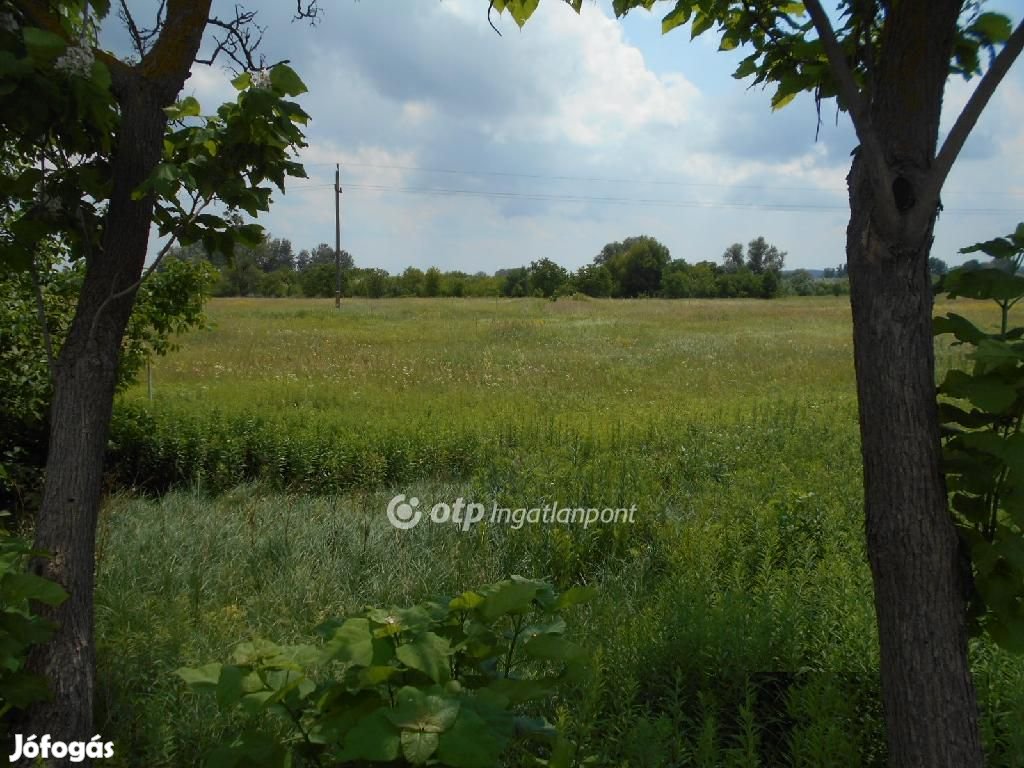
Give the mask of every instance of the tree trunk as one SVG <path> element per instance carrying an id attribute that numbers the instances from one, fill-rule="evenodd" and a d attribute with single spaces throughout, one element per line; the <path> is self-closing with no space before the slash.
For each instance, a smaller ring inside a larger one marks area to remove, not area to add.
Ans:
<path id="1" fill-rule="evenodd" d="M 871 84 L 870 123 L 876 134 L 890 178 L 872 185 L 865 157 L 857 153 L 849 178 L 851 213 L 847 242 L 864 475 L 867 548 L 873 576 L 881 662 L 881 680 L 890 764 L 902 768 L 980 768 L 984 763 L 978 721 L 977 702 L 967 654 L 966 593 L 957 536 L 949 510 L 942 467 L 935 380 L 932 289 L 927 266 L 939 201 L 925 199 L 938 141 L 939 120 L 961 1 L 957 0 L 908 0 L 888 7 Z"/>
<path id="2" fill-rule="evenodd" d="M 847 242 L 864 473 L 867 546 L 873 575 L 881 657 L 882 689 L 891 766 L 967 768 L 983 765 L 975 695 L 967 655 L 966 604 L 957 537 L 948 508 L 941 461 L 934 373 L 931 284 L 927 266 L 931 242 L 931 229 L 915 246 L 893 249 L 880 239 L 870 220 L 871 194 L 856 162 L 851 173 L 851 218 Z"/>
<path id="3" fill-rule="evenodd" d="M 41 574 L 61 584 L 71 595 L 63 605 L 42 612 L 59 625 L 53 639 L 34 653 L 29 664 L 48 679 L 54 698 L 30 711 L 28 733 L 49 734 L 57 741 L 87 741 L 92 737 L 95 664 L 93 629 L 93 600 L 95 536 L 107 438 L 116 384 L 121 344 L 145 261 L 153 209 L 153 199 L 132 200 L 131 194 L 150 174 L 160 158 L 166 118 L 160 103 L 142 88 L 128 88 L 121 100 L 121 129 L 113 165 L 114 186 L 101 248 L 87 255 L 87 269 L 74 320 L 56 364 L 45 486 L 41 507 L 36 518 L 35 547 L 53 555 L 37 564 Z"/>

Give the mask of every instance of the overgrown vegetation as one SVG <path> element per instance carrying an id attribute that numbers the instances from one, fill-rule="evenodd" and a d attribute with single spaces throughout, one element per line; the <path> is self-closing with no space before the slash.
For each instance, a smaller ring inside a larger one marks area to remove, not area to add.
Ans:
<path id="1" fill-rule="evenodd" d="M 102 519 L 97 587 L 102 730 L 132 762 L 156 766 L 191 765 L 255 725 L 243 716 L 220 717 L 213 697 L 195 699 L 172 673 L 223 658 L 240 642 L 264 636 L 284 645 L 311 643 L 310 629 L 333 616 L 359 615 L 367 606 L 412 605 L 520 574 L 548 580 L 558 591 L 585 584 L 597 590 L 591 603 L 571 609 L 564 637 L 593 655 L 592 675 L 535 706 L 576 748 L 574 759 L 598 766 L 884 765 L 886 758 L 879 701 L 876 630 L 863 542 L 860 465 L 849 351 L 849 308 L 831 299 L 743 302 L 349 301 L 339 312 L 328 302 L 218 300 L 209 305 L 210 327 L 185 338 L 179 351 L 157 367 L 154 403 L 139 385 L 121 397 L 115 449 L 154 463 L 124 479 L 144 487 L 180 486 L 157 500 L 115 496 Z M 501 506 L 638 504 L 635 524 L 598 526 L 477 524 L 468 531 L 424 521 L 410 531 L 395 530 L 384 515 L 388 500 L 398 492 L 432 503 L 461 498 Z M 983 638 L 972 649 L 990 765 L 1015 766 L 1024 752 L 1024 663 Z M 943 304 L 985 328 L 999 324 L 997 307 L 962 300 Z M 939 340 L 942 368 L 963 363 L 959 350 Z M 535 765 L 529 754 L 512 750 L 505 765 Z M 285 737 L 276 719 L 256 720 L 260 728 Z"/>
<path id="2" fill-rule="evenodd" d="M 564 610 L 590 598 L 591 590 L 576 588 L 559 595 L 545 582 L 516 577 L 410 608 L 367 609 L 355 615 L 321 624 L 322 645 L 279 646 L 263 640 L 235 647 L 230 665 L 216 663 L 177 671 L 194 691 L 214 693 L 221 710 L 241 709 L 255 719 L 265 712 L 283 717 L 285 735 L 278 736 L 254 726 L 210 756 L 209 765 L 331 765 L 359 763 L 428 764 L 458 768 L 493 768 L 512 744 L 531 740 L 546 748 L 552 768 L 571 765 L 571 746 L 547 720 L 516 713 L 534 702 L 551 698 L 565 683 L 586 678 L 587 656 L 583 648 L 565 639 Z"/>
<path id="3" fill-rule="evenodd" d="M 74 314 L 84 270 L 82 265 L 60 265 L 56 255 L 47 261 L 39 257 L 32 273 L 0 273 L 0 465 L 0 510 L 24 511 L 38 505 L 47 448 L 49 408 L 53 366 Z M 133 382 L 147 361 L 175 349 L 175 336 L 203 325 L 203 303 L 209 296 L 216 272 L 209 264 L 170 261 L 141 285 L 121 350 L 119 384 L 122 389 Z"/>
<path id="4" fill-rule="evenodd" d="M 987 264 L 956 268 L 945 276 L 939 288 L 950 297 L 960 296 L 994 302 L 999 310 L 997 329 L 987 332 L 962 315 L 951 312 L 935 321 L 936 334 L 952 334 L 956 345 L 965 347 L 969 368 L 949 370 L 939 389 L 945 400 L 939 406 L 946 433 L 945 462 L 952 507 L 972 560 L 974 590 L 972 612 L 978 628 L 983 627 L 999 645 L 1019 653 L 1024 651 L 1024 435 L 1020 432 L 1024 417 L 1024 327 L 1010 324 L 1010 311 L 1024 296 L 1024 275 L 1019 274 L 1024 257 L 1024 224 L 1019 224 L 1014 233 L 963 249 L 965 253 L 981 252 L 991 258 Z"/>
<path id="5" fill-rule="evenodd" d="M 35 702 L 47 699 L 50 695 L 45 678 L 27 671 L 25 664 L 30 648 L 46 641 L 52 633 L 53 624 L 33 614 L 30 608 L 30 601 L 56 606 L 68 597 L 61 587 L 28 571 L 28 558 L 42 554 L 33 551 L 25 540 L 11 534 L 5 526 L 4 513 L 0 513 L 0 736 L 6 740 L 8 733 L 6 722 L 13 710 L 23 710 Z"/>

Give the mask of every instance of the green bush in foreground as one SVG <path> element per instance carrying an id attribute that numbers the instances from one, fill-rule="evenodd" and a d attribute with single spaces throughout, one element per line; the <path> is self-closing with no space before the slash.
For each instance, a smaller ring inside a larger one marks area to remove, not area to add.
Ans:
<path id="1" fill-rule="evenodd" d="M 29 601 L 34 600 L 53 606 L 65 601 L 67 594 L 59 585 L 24 570 L 29 557 L 40 554 L 33 551 L 26 542 L 10 534 L 0 525 L 0 721 L 14 709 L 23 709 L 29 705 L 48 697 L 46 680 L 24 670 L 24 662 L 30 647 L 48 641 L 54 626 L 44 619 L 31 613 L 29 609 Z M 0 722 L 0 736 L 6 736 L 6 728 Z"/>
<path id="2" fill-rule="evenodd" d="M 275 766 L 384 763 L 406 765 L 432 764 L 457 768 L 491 768 L 516 738 L 546 743 L 550 757 L 539 764 L 568 766 L 572 749 L 545 719 L 518 714 L 525 703 L 553 696 L 560 684 L 579 679 L 588 666 L 584 649 L 561 636 L 567 627 L 559 612 L 590 597 L 591 590 L 575 587 L 558 596 L 548 583 L 515 577 L 438 602 L 430 601 L 408 609 L 369 609 L 340 621 L 329 621 L 318 629 L 326 640 L 322 648 L 309 645 L 280 646 L 262 640 L 237 646 L 229 666 L 216 663 L 177 671 L 193 690 L 213 692 L 222 711 L 240 709 L 254 720 L 233 742 L 212 753 L 208 766 Z M 266 711 L 282 716 L 288 726 L 282 737 L 260 728 L 259 716 Z"/>

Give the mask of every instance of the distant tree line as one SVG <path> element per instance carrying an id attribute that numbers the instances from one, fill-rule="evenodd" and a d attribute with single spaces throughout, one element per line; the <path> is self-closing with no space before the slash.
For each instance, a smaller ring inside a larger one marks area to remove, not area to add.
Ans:
<path id="1" fill-rule="evenodd" d="M 575 293 L 600 298 L 772 298 L 783 295 L 839 295 L 848 293 L 845 266 L 827 269 L 818 278 L 807 270 L 783 271 L 786 253 L 759 236 L 745 246 L 737 242 L 727 247 L 718 262 L 705 260 L 694 263 L 672 258 L 668 248 L 653 237 L 644 235 L 606 244 L 590 263 L 572 273 L 546 256 L 521 267 L 499 270 L 492 274 L 409 267 L 395 276 L 382 269 L 357 267 L 351 253 L 341 251 L 341 292 L 343 297 L 476 297 L 491 296 L 552 298 Z M 257 247 L 237 247 L 231 259 L 220 253 L 207 253 L 199 245 L 174 251 L 174 257 L 189 260 L 209 260 L 221 275 L 213 292 L 216 296 L 333 297 L 336 289 L 335 251 L 327 242 L 297 253 L 288 239 L 270 237 Z"/>

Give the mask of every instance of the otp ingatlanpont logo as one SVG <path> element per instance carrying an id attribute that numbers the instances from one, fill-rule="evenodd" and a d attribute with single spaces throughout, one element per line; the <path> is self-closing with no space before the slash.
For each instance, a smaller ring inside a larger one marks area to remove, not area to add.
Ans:
<path id="1" fill-rule="evenodd" d="M 421 501 L 416 497 L 410 497 L 407 502 L 405 494 L 399 494 L 392 498 L 387 506 L 387 516 L 390 522 L 395 528 L 404 530 L 413 528 L 418 524 L 422 516 L 422 512 L 418 508 Z"/>

